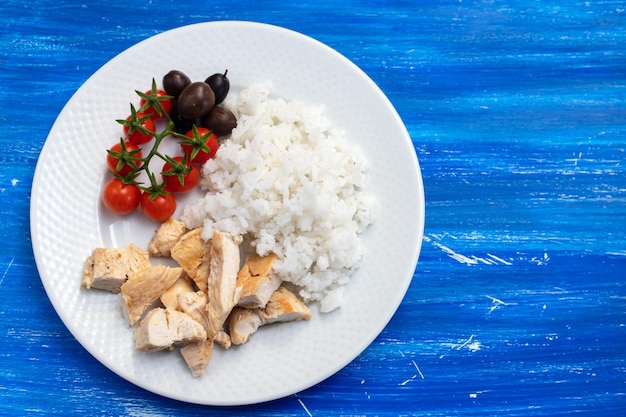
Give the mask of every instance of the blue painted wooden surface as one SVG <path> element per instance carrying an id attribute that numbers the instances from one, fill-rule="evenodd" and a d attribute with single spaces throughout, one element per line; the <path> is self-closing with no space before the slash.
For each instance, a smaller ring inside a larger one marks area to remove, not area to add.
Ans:
<path id="1" fill-rule="evenodd" d="M 183 416 L 200 414 L 284 416 L 411 415 L 548 415 L 579 413 L 591 415 L 623 415 L 626 410 L 626 85 L 626 5 L 621 1 L 424 0 L 412 1 L 305 1 L 301 2 L 130 0 L 118 2 L 54 0 L 30 1 L 4 0 L 0 5 L 0 84 L 2 91 L 0 150 L 0 335 L 0 415 L 54 414 Z M 422 169 L 426 193 L 426 229 L 421 257 L 407 296 L 389 325 L 364 353 L 336 375 L 304 392 L 273 402 L 240 408 L 218 408 L 189 405 L 159 397 L 125 382 L 91 357 L 66 330 L 46 297 L 35 266 L 29 233 L 29 197 L 37 156 L 61 107 L 91 74 L 119 52 L 152 35 L 184 24 L 225 19 L 267 22 L 303 32 L 335 48 L 365 70 L 389 97 L 409 128 Z"/>

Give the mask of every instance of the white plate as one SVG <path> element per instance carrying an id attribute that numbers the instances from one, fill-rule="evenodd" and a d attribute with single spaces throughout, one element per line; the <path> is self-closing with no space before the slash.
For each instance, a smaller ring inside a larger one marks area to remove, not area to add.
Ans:
<path id="1" fill-rule="evenodd" d="M 374 82 L 344 56 L 308 37 L 279 27 L 249 22 L 213 22 L 182 27 L 152 37 L 119 54 L 88 79 L 63 109 L 50 132 L 38 162 L 33 183 L 31 203 L 31 229 L 34 254 L 43 285 L 56 311 L 72 334 L 98 360 L 121 377 L 156 394 L 193 403 L 217 405 L 237 405 L 263 402 L 296 393 L 333 375 L 360 354 L 384 328 L 403 299 L 415 269 L 421 245 L 424 222 L 423 186 L 417 158 L 408 133 L 394 108 Z M 271 81 L 274 95 L 315 105 L 323 104 L 333 124 L 345 130 L 349 140 L 360 143 L 372 167 L 367 174 L 367 191 L 377 197 L 381 204 L 379 220 L 363 235 L 365 250 L 363 262 L 346 289 L 343 308 L 326 315 L 315 312 L 311 321 L 261 328 L 247 344 L 226 351 L 217 347 L 204 377 L 193 378 L 179 354 L 173 352 L 145 353 L 134 351 L 132 333 L 118 312 L 118 297 L 102 291 L 86 291 L 80 287 L 83 261 L 95 247 L 123 246 L 133 242 L 145 248 L 156 225 L 140 216 L 120 217 L 109 215 L 101 208 L 100 193 L 106 175 L 105 150 L 119 139 L 119 126 L 114 119 L 123 118 L 137 97 L 134 91 L 148 89 L 153 76 L 157 81 L 172 68 L 184 71 L 194 80 L 203 80 L 207 75 L 227 69 L 234 90 L 258 82 Z"/>

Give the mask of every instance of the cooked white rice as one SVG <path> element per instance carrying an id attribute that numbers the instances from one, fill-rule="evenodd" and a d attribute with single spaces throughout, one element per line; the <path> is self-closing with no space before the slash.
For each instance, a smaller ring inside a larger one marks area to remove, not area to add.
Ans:
<path id="1" fill-rule="evenodd" d="M 300 295 L 306 302 L 321 301 L 321 311 L 330 311 L 341 305 L 343 288 L 361 260 L 363 249 L 359 234 L 374 220 L 376 199 L 362 191 L 367 163 L 360 149 L 346 141 L 342 132 L 331 128 L 322 107 L 312 107 L 278 98 L 270 98 L 270 87 L 265 84 L 256 84 L 242 91 L 226 105 L 238 116 L 238 124 L 231 136 L 220 145 L 216 157 L 205 164 L 202 170 L 201 186 L 207 193 L 200 201 L 185 208 L 180 216 L 189 228 L 204 226 L 203 238 L 211 238 L 214 229 L 233 234 L 245 235 L 260 256 L 273 252 L 280 258 L 275 264 L 275 272 L 284 280 L 297 285 Z"/>

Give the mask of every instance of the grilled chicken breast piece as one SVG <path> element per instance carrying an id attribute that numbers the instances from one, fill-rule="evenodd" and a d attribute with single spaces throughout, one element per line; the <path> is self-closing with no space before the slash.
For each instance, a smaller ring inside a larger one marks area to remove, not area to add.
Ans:
<path id="1" fill-rule="evenodd" d="M 171 256 L 187 273 L 195 283 L 200 290 L 206 292 L 207 290 L 207 283 L 210 267 L 210 263 L 211 241 L 205 241 L 202 237 L 202 228 L 198 228 L 187 232 L 181 236 L 171 249 Z"/>
<path id="2" fill-rule="evenodd" d="M 151 256 L 160 257 L 167 257 L 171 256 L 171 249 L 183 235 L 186 231 L 186 227 L 183 222 L 170 218 L 158 227 L 149 243 L 148 252 Z"/>
<path id="3" fill-rule="evenodd" d="M 201 342 L 206 340 L 206 331 L 200 324 L 186 314 L 178 311 L 161 308 L 153 308 L 140 323 L 134 331 L 135 344 L 136 350 L 150 352 L 168 349 L 174 346 L 185 345 L 191 343 Z"/>
<path id="4" fill-rule="evenodd" d="M 208 299 L 207 311 L 210 325 L 209 338 L 213 338 L 222 328 L 225 321 L 238 301 L 241 290 L 237 285 L 237 276 L 240 265 L 240 258 L 239 245 L 242 241 L 240 236 L 235 237 L 228 233 L 223 233 L 215 229 L 211 243 L 210 258 L 210 268 L 207 293 Z"/>
<path id="5" fill-rule="evenodd" d="M 183 269 L 179 267 L 170 267 L 163 265 L 154 265 L 143 269 L 130 275 L 128 280 L 121 287 L 121 296 L 120 301 L 122 313 L 130 326 L 134 325 L 141 317 L 151 304 L 155 301 L 169 288 L 178 280 L 183 273 Z"/>
<path id="6" fill-rule="evenodd" d="M 232 343 L 231 338 L 229 334 L 223 330 L 219 330 L 214 338 L 215 343 L 219 344 L 222 348 L 227 349 L 231 347 Z"/>
<path id="7" fill-rule="evenodd" d="M 124 248 L 96 248 L 86 260 L 84 266 L 82 285 L 88 289 L 94 288 L 108 291 L 119 294 L 121 285 L 127 280 L 130 274 L 137 272 L 151 265 L 147 252 L 140 249 L 136 246 L 131 244 Z"/>
<path id="8" fill-rule="evenodd" d="M 264 324 L 279 322 L 285 322 L 301 320 L 309 320 L 311 317 L 311 312 L 307 305 L 294 293 L 282 285 L 277 291 L 273 293 L 264 310 L 263 311 L 263 316 Z"/>
<path id="9" fill-rule="evenodd" d="M 263 325 L 263 313 L 261 309 L 252 309 L 240 307 L 235 307 L 232 312 L 229 318 L 229 334 L 233 345 L 240 345 L 248 341 L 252 335 L 257 331 L 259 327 Z"/>
<path id="10" fill-rule="evenodd" d="M 311 312 L 304 302 L 295 294 L 285 287 L 283 285 L 273 293 L 265 308 L 263 309 L 236 307 L 229 318 L 229 326 L 230 336 L 233 344 L 238 345 L 247 342 L 254 333 L 263 325 L 279 322 L 285 322 L 301 320 L 309 320 L 311 317 Z"/>
<path id="11" fill-rule="evenodd" d="M 205 340 L 185 345 L 180 348 L 181 355 L 187 364 L 192 373 L 192 377 L 199 377 L 203 375 L 211 359 L 213 353 L 214 343 L 213 339 L 205 339 Z"/>
<path id="12" fill-rule="evenodd" d="M 193 292 L 183 292 L 178 294 L 178 304 L 182 311 L 200 323 L 207 331 L 210 329 L 210 325 L 207 310 L 207 297 L 205 293 L 201 291 Z"/>
<path id="13" fill-rule="evenodd" d="M 167 308 L 176 310 L 181 311 L 181 309 L 178 300 L 178 294 L 186 292 L 194 292 L 194 285 L 191 279 L 186 272 L 183 272 L 173 285 L 169 288 L 160 296 L 160 300 L 163 305 Z"/>
<path id="14" fill-rule="evenodd" d="M 272 272 L 272 265 L 277 256 L 273 253 L 263 257 L 252 254 L 247 256 L 245 264 L 239 272 L 237 279 L 237 283 L 242 289 L 238 305 L 247 308 L 263 308 L 267 303 L 274 292 L 278 289 L 282 282 L 282 280 Z"/>

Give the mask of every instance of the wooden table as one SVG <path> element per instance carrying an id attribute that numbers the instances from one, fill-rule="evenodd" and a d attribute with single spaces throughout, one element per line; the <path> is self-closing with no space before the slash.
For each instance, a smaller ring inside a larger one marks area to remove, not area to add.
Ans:
<path id="1" fill-rule="evenodd" d="M 283 416 L 414 415 L 550 415 L 574 413 L 608 416 L 626 412 L 626 23 L 626 6 L 621 1 L 585 2 L 561 1 L 395 1 L 213 2 L 160 0 L 115 2 L 58 0 L 33 2 L 6 0 L 0 6 L 0 84 L 2 88 L 0 166 L 0 237 L 3 243 L 0 260 L 0 316 L 2 343 L 0 350 L 0 415 L 51 414 L 188 416 L 201 414 Z M 37 158 L 55 118 L 69 98 L 93 72 L 128 47 L 155 34 L 187 24 L 216 20 L 251 20 L 287 27 L 326 43 L 360 66 L 386 93 L 407 125 L 422 169 L 426 202 L 426 223 L 421 256 L 407 295 L 387 327 L 359 357 L 332 377 L 296 395 L 253 406 L 222 408 L 186 404 L 152 394 L 115 375 L 89 355 L 61 323 L 46 295 L 35 265 L 29 230 L 29 198 Z"/>

